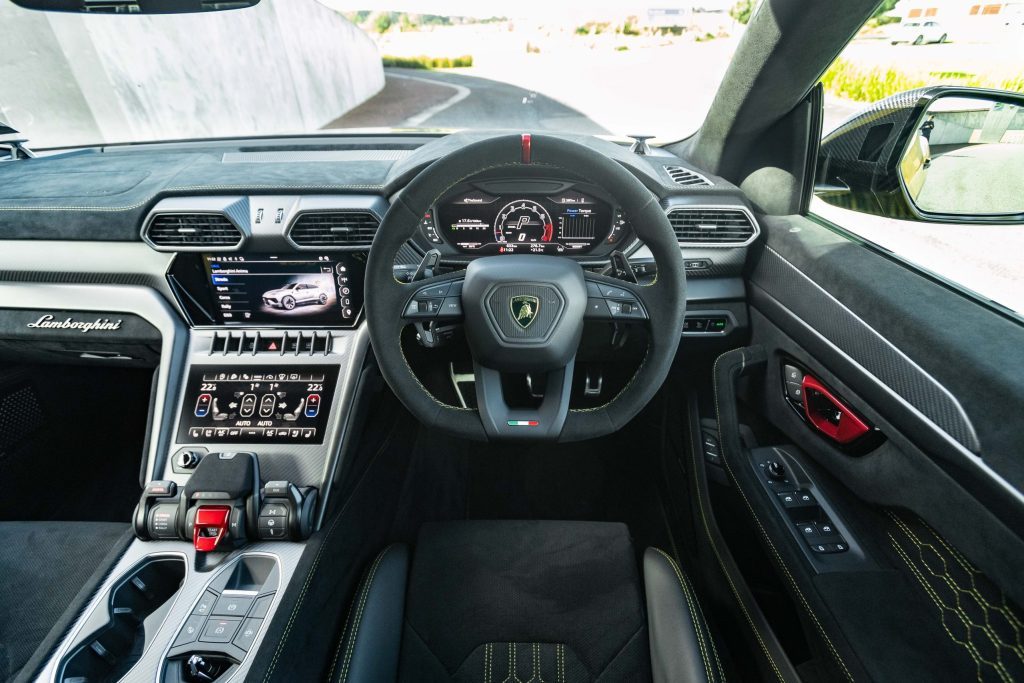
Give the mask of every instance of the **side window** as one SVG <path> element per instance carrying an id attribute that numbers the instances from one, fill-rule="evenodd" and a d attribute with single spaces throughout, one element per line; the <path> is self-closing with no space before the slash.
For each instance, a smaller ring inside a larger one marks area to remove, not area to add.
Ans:
<path id="1" fill-rule="evenodd" d="M 1024 315 L 1024 148 L 1024 65 L 1018 45 L 1024 36 L 1024 3 L 969 4 L 884 0 L 874 15 L 821 79 L 825 90 L 824 128 L 810 213 L 955 284 L 977 296 Z"/>

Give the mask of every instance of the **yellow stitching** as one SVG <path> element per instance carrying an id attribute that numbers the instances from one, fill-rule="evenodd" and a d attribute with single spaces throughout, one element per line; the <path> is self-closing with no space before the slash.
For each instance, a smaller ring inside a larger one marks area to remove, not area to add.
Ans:
<path id="1" fill-rule="evenodd" d="M 800 589 L 798 584 L 772 542 L 767 532 L 764 528 L 745 492 L 729 466 L 728 458 L 724 457 L 725 449 L 723 444 L 722 450 L 725 467 L 744 501 L 767 544 L 778 564 L 786 575 L 795 593 L 806 611 L 819 631 L 834 658 L 849 681 L 854 681 L 853 677 L 835 646 L 829 637 Z M 725 443 L 722 433 L 718 389 L 717 368 L 720 360 L 727 354 L 723 354 L 716 359 L 713 369 L 713 376 L 716 417 L 720 445 Z M 745 366 L 745 354 L 741 349 L 741 357 Z"/>
<path id="2" fill-rule="evenodd" d="M 353 628 L 349 635 L 351 639 L 350 640 L 347 647 L 342 670 L 339 675 L 339 682 L 343 682 L 347 680 L 347 676 L 351 662 L 366 602 L 377 570 L 382 560 L 392 546 L 388 546 L 378 555 L 371 568 L 365 585 L 362 592 L 359 597 L 358 607 L 355 617 Z"/>
<path id="3" fill-rule="evenodd" d="M 565 644 L 561 644 L 556 646 L 556 661 L 558 668 L 558 679 L 559 683 L 565 683 Z"/>
<path id="4" fill-rule="evenodd" d="M 491 660 L 491 652 L 492 644 L 485 644 L 484 649 L 484 683 L 491 683 L 491 668 L 490 664 Z"/>
<path id="5" fill-rule="evenodd" d="M 964 647 L 975 663 L 978 682 L 983 681 L 980 656 L 972 645 L 965 641 L 959 640 L 951 631 L 945 621 L 945 611 L 926 580 L 903 549 L 891 534 L 887 534 L 894 548 L 920 583 L 923 589 L 939 610 L 941 626 L 953 642 Z"/>
<path id="6" fill-rule="evenodd" d="M 672 557 L 659 548 L 652 548 L 667 560 L 674 572 L 682 590 L 694 621 L 694 626 L 708 678 L 713 681 L 714 675 L 708 654 L 709 649 L 714 656 L 720 679 L 724 682 L 725 678 L 715 645 L 699 602 L 695 593 L 678 565 Z M 707 642 L 706 645 L 702 627 L 707 630 Z"/>
<path id="7" fill-rule="evenodd" d="M 702 632 L 697 623 L 696 624 L 697 613 L 688 593 L 683 585 L 683 581 L 681 572 L 669 556 L 658 548 L 653 549 L 663 556 L 669 563 L 674 572 L 682 590 L 688 607 L 694 620 L 694 629 L 706 674 L 710 677 L 711 670 L 710 661 L 708 657 Z"/>
<path id="8" fill-rule="evenodd" d="M 1008 645 L 1024 663 L 1024 649 L 1021 645 L 1021 629 L 1024 625 L 1011 607 L 1007 604 L 1005 595 L 1000 589 L 1000 605 L 994 605 L 979 591 L 975 577 L 981 572 L 955 548 L 949 544 L 940 534 L 923 520 L 918 520 L 946 550 L 968 575 L 970 579 L 971 588 L 968 592 L 982 605 L 998 612 L 1006 619 L 1015 633 L 1016 646 Z M 894 516 L 891 511 L 889 516 Z"/>
<path id="9" fill-rule="evenodd" d="M 342 633 L 339 639 L 337 647 L 328 672 L 327 679 L 329 681 L 333 679 L 333 674 L 339 657 L 347 636 L 351 624 L 352 610 L 355 605 L 354 599 L 347 611 Z"/>
<path id="10" fill-rule="evenodd" d="M 538 643 L 531 643 L 531 647 L 532 665 L 531 676 L 527 683 L 545 683 L 543 678 L 541 658 L 541 643 L 537 642 Z"/>
<path id="11" fill-rule="evenodd" d="M 967 630 L 968 640 L 963 646 L 977 651 L 977 647 L 970 639 L 970 631 L 973 625 L 978 627 L 989 639 L 996 651 L 997 662 L 991 662 L 983 658 L 978 650 L 980 661 L 993 667 L 1004 680 L 1009 680 L 1013 677 L 1001 662 L 1001 648 L 1002 642 L 992 629 L 988 616 L 987 610 L 985 610 L 985 626 L 983 627 L 974 623 L 961 604 L 960 599 L 960 593 L 964 592 L 948 573 L 948 566 L 945 559 L 932 544 L 923 543 L 906 523 L 891 512 L 890 516 L 909 539 L 916 547 L 920 561 L 929 574 L 943 582 L 953 593 L 956 606 L 952 607 L 945 604 L 932 585 L 928 585 L 943 617 L 946 610 L 953 612 L 960 620 Z M 929 565 L 924 556 L 924 548 L 930 548 L 943 564 L 943 574 L 937 574 Z"/>
<path id="12" fill-rule="evenodd" d="M 706 513 L 704 508 L 702 496 L 697 496 L 698 507 L 708 540 L 723 573 L 753 633 L 766 657 L 769 664 L 775 673 L 779 681 L 785 682 L 785 678 L 779 669 L 770 651 L 764 642 L 758 629 L 748 611 L 738 590 L 730 577 L 710 529 Z M 686 448 L 691 454 L 694 465 L 694 473 L 697 463 L 697 453 L 692 447 L 693 436 L 692 431 L 692 424 L 687 419 L 689 440 Z"/>
<path id="13" fill-rule="evenodd" d="M 890 541 L 934 604 L 938 607 L 942 626 L 953 642 L 962 645 L 975 662 L 979 682 L 983 677 L 982 663 L 991 667 L 1003 681 L 1013 680 L 1013 675 L 1003 662 L 1003 649 L 1009 650 L 1024 662 L 1024 655 L 1020 646 L 1020 630 L 1014 622 L 1019 620 L 1006 602 L 1005 594 L 1001 596 L 1001 605 L 994 605 L 981 594 L 977 587 L 975 576 L 980 573 L 933 529 L 922 521 L 923 525 L 942 546 L 950 552 L 957 564 L 969 574 L 972 588 L 967 589 L 959 585 L 950 573 L 947 560 L 936 546 L 921 539 L 908 523 L 890 510 L 886 510 L 888 515 L 916 550 L 921 567 L 914 563 L 893 535 L 889 534 Z M 1001 613 L 1015 633 L 1014 643 L 1006 643 L 991 625 L 990 609 Z M 995 650 L 996 662 L 984 658 L 971 638 L 974 627 L 984 633 Z M 975 623 L 965 609 L 961 601 L 961 594 L 971 595 L 984 613 L 984 625 Z M 950 590 L 953 595 L 954 605 L 946 604 L 920 567 Z M 955 615 L 964 627 L 966 635 L 964 640 L 958 640 L 945 622 L 949 612 Z M 923 552 L 929 548 L 943 565 L 941 573 L 933 570 Z"/>

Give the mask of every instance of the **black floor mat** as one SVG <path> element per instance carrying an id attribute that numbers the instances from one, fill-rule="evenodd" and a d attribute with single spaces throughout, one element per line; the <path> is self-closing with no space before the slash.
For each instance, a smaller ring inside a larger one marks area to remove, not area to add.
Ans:
<path id="1" fill-rule="evenodd" d="M 54 520 L 129 521 L 141 490 L 139 481 L 147 421 L 152 371 L 147 369 L 48 365 L 7 367 L 0 378 L 0 480 L 3 494 L 0 498 L 0 520 Z"/>
<path id="2" fill-rule="evenodd" d="M 627 524 L 639 553 L 648 546 L 673 547 L 659 501 L 657 444 L 650 441 L 660 431 L 646 412 L 622 431 L 600 439 L 568 444 L 489 444 L 464 441 L 421 428 L 411 452 L 409 472 L 393 530 L 395 537 L 412 542 L 422 522 L 462 519 L 531 519 L 613 521 Z"/>
<path id="3" fill-rule="evenodd" d="M 0 522 L 0 574 L 3 584 L 0 597 L 0 680 L 12 680 L 58 621 L 83 586 L 97 570 L 114 547 L 126 539 L 127 524 L 77 522 Z"/>

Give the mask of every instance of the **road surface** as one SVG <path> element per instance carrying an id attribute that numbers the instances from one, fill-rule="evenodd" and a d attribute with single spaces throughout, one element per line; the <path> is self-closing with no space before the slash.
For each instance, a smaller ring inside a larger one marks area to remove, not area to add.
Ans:
<path id="1" fill-rule="evenodd" d="M 381 127 L 396 128 L 506 128 L 522 130 L 569 132 L 587 134 L 610 134 L 606 130 L 580 112 L 545 95 L 507 83 L 450 72 L 404 69 L 385 69 L 386 85 L 380 93 L 324 128 Z"/>

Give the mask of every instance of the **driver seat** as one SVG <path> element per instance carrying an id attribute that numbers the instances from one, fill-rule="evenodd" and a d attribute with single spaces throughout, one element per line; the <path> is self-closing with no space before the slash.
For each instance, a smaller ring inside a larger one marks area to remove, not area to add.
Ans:
<path id="1" fill-rule="evenodd" d="M 330 681 L 349 683 L 407 681 L 561 683 L 596 681 L 723 682 L 723 670 L 693 589 L 675 561 L 660 549 L 648 548 L 643 557 L 643 587 L 638 574 L 636 556 L 625 524 L 551 521 L 462 521 L 424 524 L 417 542 L 410 572 L 406 545 L 389 545 L 372 561 L 355 593 L 329 672 Z"/>

